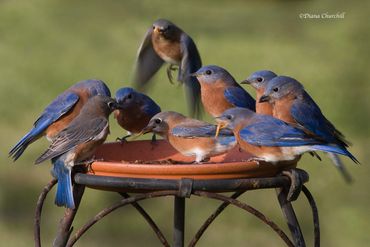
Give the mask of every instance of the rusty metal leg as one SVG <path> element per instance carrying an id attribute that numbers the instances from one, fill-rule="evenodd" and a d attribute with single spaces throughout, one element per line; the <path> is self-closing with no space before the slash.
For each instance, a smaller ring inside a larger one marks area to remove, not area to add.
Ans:
<path id="1" fill-rule="evenodd" d="M 288 189 L 286 188 L 277 188 L 276 190 L 279 203 L 281 207 L 284 216 L 286 220 L 292 236 L 293 240 L 294 243 L 296 247 L 304 247 L 306 246 L 304 238 L 301 230 L 293 208 L 291 203 L 287 200 L 288 193 Z"/>
<path id="2" fill-rule="evenodd" d="M 174 243 L 173 246 L 176 247 L 183 247 L 184 245 L 184 240 L 185 212 L 185 198 L 176 196 L 174 198 L 174 228 L 173 239 Z"/>
<path id="3" fill-rule="evenodd" d="M 81 201 L 81 199 L 83 195 L 85 187 L 84 185 L 74 184 L 73 189 L 74 198 L 75 202 L 75 209 L 68 209 L 68 207 L 65 211 L 64 216 L 60 221 L 56 236 L 53 242 L 53 247 L 62 247 L 66 246 L 67 243 L 71 233 L 73 229 L 72 225 L 74 218 L 76 214 Z"/>

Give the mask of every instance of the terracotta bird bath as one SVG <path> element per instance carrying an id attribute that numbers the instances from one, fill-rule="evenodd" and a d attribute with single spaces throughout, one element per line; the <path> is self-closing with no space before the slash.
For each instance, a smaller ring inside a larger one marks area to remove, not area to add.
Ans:
<path id="1" fill-rule="evenodd" d="M 199 164 L 193 163 L 195 157 L 187 157 L 180 154 L 166 141 L 158 140 L 153 144 L 149 141 L 138 141 L 107 143 L 98 148 L 95 155 L 95 161 L 83 172 L 75 172 L 74 177 L 74 190 L 76 209 L 66 209 L 65 214 L 60 223 L 56 237 L 54 241 L 54 246 L 72 246 L 88 229 L 102 218 L 118 208 L 130 204 L 136 208 L 148 222 L 163 245 L 170 246 L 164 235 L 146 211 L 139 205 L 137 201 L 164 196 L 174 196 L 174 221 L 173 246 L 184 246 L 185 203 L 185 199 L 194 196 L 219 200 L 223 202 L 216 210 L 204 223 L 191 241 L 189 246 L 194 246 L 207 228 L 213 221 L 228 205 L 232 205 L 251 213 L 273 229 L 288 246 L 305 246 L 305 241 L 290 201 L 297 199 L 301 189 L 306 196 L 312 209 L 315 228 L 315 246 L 319 245 L 319 232 L 317 210 L 313 199 L 307 188 L 303 184 L 308 181 L 308 175 L 303 170 L 297 169 L 295 163 L 274 164 L 250 162 L 251 156 L 237 147 L 225 154 L 213 157 L 207 162 Z M 85 187 L 102 190 L 119 192 L 124 198 L 115 204 L 104 209 L 88 222 L 72 236 L 71 227 Z M 247 190 L 265 189 L 268 188 L 276 188 L 278 199 L 291 233 L 292 240 L 273 222 L 256 209 L 245 203 L 236 199 Z M 52 181 L 45 187 L 43 192 L 40 196 L 36 212 L 35 231 L 35 238 L 36 246 L 41 246 L 40 239 L 40 221 L 42 205 L 46 195 L 57 181 Z M 235 192 L 230 196 L 225 196 L 223 192 Z"/>

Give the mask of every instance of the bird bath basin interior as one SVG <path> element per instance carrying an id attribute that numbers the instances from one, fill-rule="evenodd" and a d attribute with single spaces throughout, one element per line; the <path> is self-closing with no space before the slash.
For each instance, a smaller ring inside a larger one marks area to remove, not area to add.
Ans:
<path id="1" fill-rule="evenodd" d="M 295 167 L 297 164 L 278 164 L 276 165 L 264 163 L 260 164 L 246 161 L 252 156 L 236 147 L 227 153 L 213 157 L 208 162 L 197 164 L 192 162 L 195 157 L 187 157 L 182 155 L 178 152 L 167 142 L 163 140 L 157 140 L 153 146 L 150 141 L 131 141 L 123 143 L 116 142 L 103 144 L 97 150 L 95 154 L 97 161 L 93 162 L 87 174 L 93 174 L 97 176 L 103 176 L 133 178 L 162 179 L 177 179 L 186 178 L 207 180 L 212 179 L 227 179 L 240 178 L 269 177 L 274 176 L 280 171 L 285 168 Z M 170 159 L 177 162 L 170 163 L 165 161 Z"/>

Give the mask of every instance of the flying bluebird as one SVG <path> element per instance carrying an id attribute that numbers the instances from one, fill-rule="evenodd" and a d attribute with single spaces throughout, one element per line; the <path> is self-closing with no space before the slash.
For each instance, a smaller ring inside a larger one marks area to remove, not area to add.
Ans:
<path id="1" fill-rule="evenodd" d="M 34 124 L 33 128 L 10 150 L 9 154 L 14 160 L 14 161 L 18 159 L 29 145 L 41 137 L 45 135 L 50 141 L 76 117 L 85 103 L 91 97 L 99 94 L 102 95 L 110 96 L 110 92 L 109 89 L 103 81 L 92 79 L 90 80 L 85 80 L 77 83 L 69 88 L 55 99 L 48 105 Z"/>
<path id="2" fill-rule="evenodd" d="M 227 127 L 233 130 L 235 136 L 241 148 L 255 156 L 252 160 L 276 163 L 290 161 L 298 161 L 301 155 L 306 152 L 321 151 L 339 154 L 347 156 L 357 163 L 357 160 L 344 146 L 331 143 L 324 140 L 308 134 L 302 130 L 291 125 L 283 121 L 268 115 L 258 114 L 245 108 L 232 108 L 224 112 L 220 117 L 216 118 L 218 125 L 216 137 L 219 129 Z"/>
<path id="3" fill-rule="evenodd" d="M 252 96 L 239 85 L 228 71 L 225 70 L 225 69 L 215 65 L 209 65 L 201 68 L 192 75 L 196 76 L 199 81 L 201 85 L 201 98 L 203 105 L 205 109 L 211 116 L 215 117 L 219 116 L 226 110 L 230 108 L 237 107 L 241 107 L 250 109 L 254 111 L 255 109 L 255 101 Z"/>
<path id="4" fill-rule="evenodd" d="M 53 165 L 52 175 L 58 179 L 58 184 L 55 201 L 56 205 L 71 208 L 75 207 L 73 196 L 71 172 L 73 167 L 91 158 L 96 148 L 104 142 L 109 132 L 109 127 L 108 118 L 111 112 L 117 108 L 116 102 L 108 96 L 97 95 L 89 99 L 82 109 L 79 115 L 72 120 L 68 126 L 56 135 L 48 149 L 35 161 L 35 165 L 51 158 Z"/>
<path id="5" fill-rule="evenodd" d="M 158 113 L 161 112 L 161 109 L 151 98 L 144 94 L 137 92 L 132 88 L 127 87 L 119 89 L 116 93 L 116 100 L 118 105 L 118 109 L 114 112 L 114 116 L 120 126 L 129 132 L 128 135 L 121 138 L 116 138 L 122 141 L 133 134 L 137 134 L 141 132 L 143 128 L 147 126 L 151 118 Z"/>
<path id="6" fill-rule="evenodd" d="M 172 82 L 172 78 L 171 71 L 174 70 L 174 66 L 178 66 L 178 81 L 184 84 L 188 105 L 192 116 L 199 115 L 200 113 L 200 84 L 195 78 L 189 75 L 199 69 L 202 65 L 200 56 L 194 41 L 182 30 L 170 21 L 163 19 L 159 19 L 153 23 L 152 27 L 149 28 L 139 48 L 137 58 L 134 80 L 137 87 L 142 89 L 153 76 L 157 72 L 164 62 L 169 63 L 169 66 L 167 72 L 170 82 Z"/>
<path id="7" fill-rule="evenodd" d="M 219 138 L 215 139 L 216 126 L 199 120 L 188 118 L 177 112 L 168 111 L 159 113 L 152 118 L 149 123 L 148 126 L 143 129 L 142 133 L 153 132 L 160 135 L 165 139 L 177 150 L 185 156 L 195 156 L 195 162 L 197 163 L 208 160 L 210 157 L 224 153 L 231 149 L 236 145 L 236 141 L 232 131 L 226 129 L 221 133 Z"/>
<path id="8" fill-rule="evenodd" d="M 308 134 L 327 142 L 338 146 L 344 149 L 348 147 L 348 143 L 341 132 L 324 116 L 319 107 L 304 89 L 303 85 L 293 78 L 285 76 L 277 76 L 269 82 L 264 94 L 259 101 L 262 102 L 268 102 L 273 105 L 273 116 L 297 127 L 300 128 Z M 337 167 L 342 173 L 347 182 L 351 180 L 349 175 L 338 156 L 329 153 L 329 156 Z M 354 159 L 357 164 L 359 162 Z"/>
<path id="9" fill-rule="evenodd" d="M 264 94 L 265 90 L 266 87 L 269 81 L 277 76 L 274 72 L 267 70 L 262 70 L 254 72 L 248 78 L 241 82 L 241 84 L 250 84 L 256 91 L 256 113 L 263 114 L 272 115 L 272 106 L 267 102 L 260 103 L 259 101 L 260 97 Z"/>

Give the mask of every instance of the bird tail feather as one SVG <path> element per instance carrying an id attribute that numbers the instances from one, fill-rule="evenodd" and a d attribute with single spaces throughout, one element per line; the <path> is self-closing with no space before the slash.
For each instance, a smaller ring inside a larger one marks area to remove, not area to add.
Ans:
<path id="1" fill-rule="evenodd" d="M 58 159 L 54 162 L 53 173 L 53 174 L 58 180 L 57 190 L 55 200 L 55 204 L 58 206 L 64 206 L 68 208 L 73 209 L 75 208 L 71 175 L 71 168 L 65 166 L 64 161 L 60 159 Z"/>
<path id="2" fill-rule="evenodd" d="M 338 146 L 326 145 L 314 145 L 312 146 L 311 146 L 313 150 L 319 150 L 325 152 L 337 154 L 343 155 L 348 157 L 353 160 L 356 164 L 360 164 L 360 163 L 346 148 Z"/>
<path id="3" fill-rule="evenodd" d="M 22 138 L 9 152 L 9 157 L 12 157 L 15 162 L 23 153 L 28 146 L 29 145 L 33 142 L 37 140 L 44 130 L 49 126 L 49 122 L 45 121 L 45 122 L 36 126 L 23 137 Z"/>

